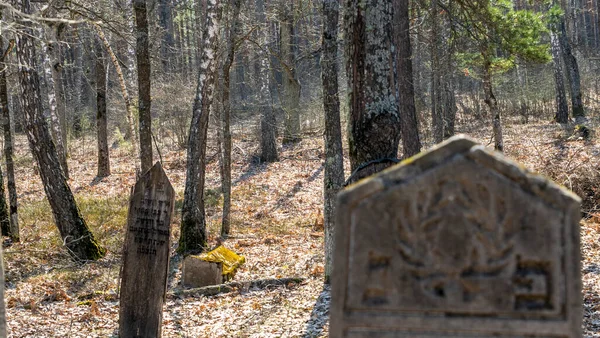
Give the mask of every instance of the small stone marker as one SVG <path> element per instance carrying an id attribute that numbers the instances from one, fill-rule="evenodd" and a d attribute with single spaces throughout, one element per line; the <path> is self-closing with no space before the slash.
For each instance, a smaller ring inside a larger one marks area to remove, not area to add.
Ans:
<path id="1" fill-rule="evenodd" d="M 182 281 L 183 286 L 188 287 L 199 287 L 222 284 L 224 282 L 223 277 L 223 263 L 208 262 L 197 256 L 190 255 L 190 256 L 185 257 L 183 262 Z"/>
<path id="2" fill-rule="evenodd" d="M 429 338 L 448 337 L 565 338 L 581 337 L 582 308 L 579 235 L 580 199 L 569 191 L 541 177 L 531 173 L 501 155 L 463 137 L 455 137 L 432 149 L 348 188 L 338 196 L 334 269 L 332 278 L 331 337 L 406 337 Z"/>
<path id="3" fill-rule="evenodd" d="M 167 276 L 169 259 L 170 237 L 170 223 L 174 205 L 174 190 L 159 162 L 158 162 L 135 183 L 130 199 L 128 221 L 124 247 L 121 280 L 119 335 L 124 338 L 137 337 L 150 338 L 161 337 L 162 307 L 166 294 Z"/>

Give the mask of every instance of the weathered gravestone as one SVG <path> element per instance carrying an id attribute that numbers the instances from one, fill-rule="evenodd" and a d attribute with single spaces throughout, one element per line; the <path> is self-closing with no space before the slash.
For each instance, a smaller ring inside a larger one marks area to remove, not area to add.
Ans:
<path id="1" fill-rule="evenodd" d="M 200 287 L 220 284 L 224 282 L 223 277 L 223 264 L 221 263 L 211 262 L 205 261 L 196 256 L 190 255 L 185 257 L 182 266 L 182 284 L 186 287 Z"/>
<path id="2" fill-rule="evenodd" d="M 427 152 L 419 155 L 346 189 L 338 197 L 334 267 L 332 282 L 331 337 L 412 337 L 423 338 L 446 337 L 504 337 L 508 338 L 543 337 L 581 337 L 581 291 L 579 237 L 580 200 L 574 194 L 543 178 L 529 172 L 499 154 L 486 149 L 463 137 L 455 137 Z"/>
<path id="3" fill-rule="evenodd" d="M 170 224 L 174 203 L 174 190 L 160 164 L 158 162 L 137 181 L 132 191 L 130 199 L 127 229 L 123 253 L 123 265 L 121 279 L 119 334 L 122 338 L 139 337 L 150 338 L 161 337 L 162 307 L 165 298 L 169 257 L 170 237 Z"/>

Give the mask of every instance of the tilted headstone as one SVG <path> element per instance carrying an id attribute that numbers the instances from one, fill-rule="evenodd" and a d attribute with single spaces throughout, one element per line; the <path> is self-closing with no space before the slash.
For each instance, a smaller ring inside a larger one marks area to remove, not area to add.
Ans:
<path id="1" fill-rule="evenodd" d="M 582 308 L 579 239 L 580 199 L 572 193 L 548 180 L 533 174 L 499 154 L 489 150 L 464 137 L 455 137 L 432 149 L 348 188 L 338 196 L 334 266 L 332 280 L 331 337 L 406 337 L 427 338 L 450 337 L 488 338 L 581 337 Z"/>
<path id="2" fill-rule="evenodd" d="M 148 338 L 161 337 L 162 307 L 166 293 L 170 240 L 170 223 L 174 205 L 174 190 L 160 164 L 158 162 L 137 181 L 130 197 L 128 220 L 123 256 L 123 264 L 121 276 L 121 282 L 119 332 L 120 337 L 141 337 Z"/>

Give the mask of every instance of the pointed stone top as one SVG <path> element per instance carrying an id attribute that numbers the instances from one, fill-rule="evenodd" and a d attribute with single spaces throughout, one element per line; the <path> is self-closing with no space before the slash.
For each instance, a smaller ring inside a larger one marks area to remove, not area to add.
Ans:
<path id="1" fill-rule="evenodd" d="M 579 224 L 580 216 L 580 199 L 568 190 L 539 175 L 533 173 L 501 154 L 487 148 L 464 136 L 457 136 L 345 189 L 339 194 L 336 209 L 335 236 L 330 315 L 330 337 L 337 337 L 549 337 L 581 337 L 581 284 Z"/>
<path id="2" fill-rule="evenodd" d="M 409 181 L 430 170 L 445 167 L 447 163 L 451 162 L 457 158 L 462 158 L 483 170 L 490 170 L 514 182 L 524 190 L 541 198 L 553 205 L 564 207 L 564 203 L 580 203 L 580 198 L 569 190 L 540 175 L 534 173 L 501 153 L 485 147 L 466 135 L 456 135 L 433 147 L 401 162 L 381 172 L 350 186 L 339 194 L 341 199 L 363 195 L 357 191 L 362 191 L 367 195 L 383 188 Z"/>
<path id="3" fill-rule="evenodd" d="M 164 186 L 169 193 L 174 194 L 174 189 L 171 184 L 159 160 L 153 166 L 138 179 L 138 183 L 143 181 L 145 185 L 155 185 Z"/>

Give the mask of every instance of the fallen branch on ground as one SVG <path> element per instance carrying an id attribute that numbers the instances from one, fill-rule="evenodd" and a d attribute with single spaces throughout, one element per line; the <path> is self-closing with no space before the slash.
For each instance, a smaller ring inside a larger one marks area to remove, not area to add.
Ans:
<path id="1" fill-rule="evenodd" d="M 238 290 L 247 291 L 253 289 L 263 289 L 272 286 L 278 286 L 287 285 L 291 283 L 296 284 L 303 282 L 306 279 L 302 277 L 292 277 L 290 278 L 268 279 L 264 279 L 240 282 L 231 282 L 223 284 L 206 286 L 204 287 L 188 289 L 179 289 L 169 293 L 169 296 L 197 297 L 200 296 L 213 296 L 222 293 L 226 293 Z"/>

